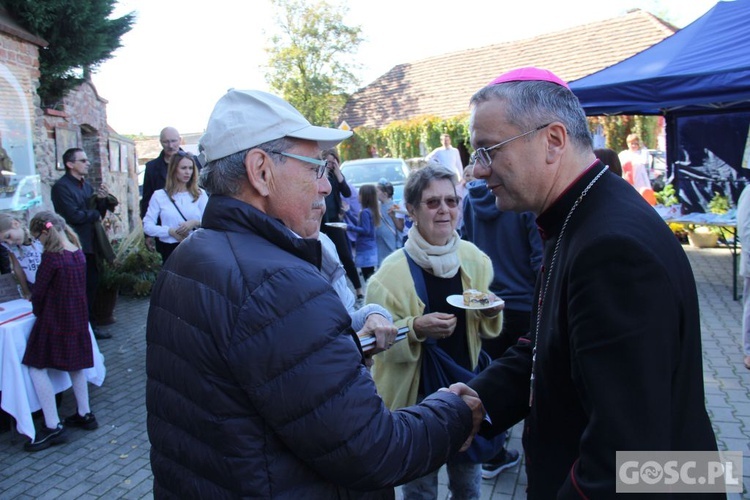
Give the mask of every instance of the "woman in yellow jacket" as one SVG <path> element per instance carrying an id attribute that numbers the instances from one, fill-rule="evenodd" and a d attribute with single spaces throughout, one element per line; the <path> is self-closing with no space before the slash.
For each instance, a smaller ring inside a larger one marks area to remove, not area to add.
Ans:
<path id="1" fill-rule="evenodd" d="M 396 327 L 409 326 L 408 340 L 397 343 L 390 349 L 376 356 L 372 372 L 379 393 L 388 407 L 394 409 L 412 405 L 425 396 L 421 378 L 424 340 L 431 339 L 459 365 L 472 372 L 476 367 L 481 347 L 481 338 L 492 338 L 499 334 L 502 325 L 501 304 L 479 310 L 469 310 L 449 305 L 446 297 L 460 295 L 467 289 L 488 290 L 492 277 L 492 267 L 489 257 L 472 244 L 460 239 L 456 231 L 459 201 L 455 188 L 455 175 L 443 166 L 432 163 L 412 173 L 406 182 L 404 194 L 407 209 L 414 223 L 403 251 L 397 251 L 390 255 L 368 282 L 366 302 L 380 304 L 390 311 Z M 454 498 L 480 498 L 481 465 L 448 460 L 449 487 Z M 403 486 L 404 499 L 434 497 L 437 491 L 437 471 Z M 425 280 L 423 289 L 429 304 L 429 312 L 425 312 L 425 302 L 419 297 L 412 272 L 421 273 L 417 281 Z"/>

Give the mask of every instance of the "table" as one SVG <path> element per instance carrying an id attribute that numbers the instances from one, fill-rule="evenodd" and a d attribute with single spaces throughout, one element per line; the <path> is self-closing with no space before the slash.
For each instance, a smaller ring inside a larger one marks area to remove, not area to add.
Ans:
<path id="1" fill-rule="evenodd" d="M 41 408 L 28 372 L 28 367 L 21 363 L 26 349 L 27 341 L 36 318 L 32 313 L 32 306 L 30 301 L 23 299 L 0 303 L 3 310 L 0 313 L 0 390 L 2 394 L 0 401 L 0 407 L 15 419 L 18 432 L 34 439 L 35 430 L 31 413 Z M 89 328 L 92 343 L 94 359 L 94 367 L 84 370 L 88 381 L 98 386 L 102 386 L 105 376 L 104 357 L 99 350 L 91 328 Z M 49 369 L 49 373 L 55 393 L 62 392 L 73 385 L 67 372 Z"/>
<path id="2" fill-rule="evenodd" d="M 736 211 L 734 210 L 726 214 L 691 213 L 679 216 L 671 214 L 661 214 L 666 223 L 674 223 L 700 225 L 710 227 L 720 227 L 726 230 L 732 237 L 732 244 L 727 246 L 730 250 L 732 258 L 731 260 L 732 270 L 733 298 L 735 301 L 739 299 L 738 274 L 738 267 L 737 260 L 739 256 L 738 251 L 738 244 L 739 240 L 737 228 Z"/>

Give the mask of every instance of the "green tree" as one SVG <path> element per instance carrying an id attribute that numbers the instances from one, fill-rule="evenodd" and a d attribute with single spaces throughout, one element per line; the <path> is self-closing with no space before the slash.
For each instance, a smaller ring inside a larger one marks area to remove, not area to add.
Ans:
<path id="1" fill-rule="evenodd" d="M 114 51 L 121 46 L 120 38 L 131 29 L 135 15 L 131 13 L 116 19 L 109 19 L 117 0 L 1 0 L 9 13 L 28 31 L 48 41 L 48 46 L 42 49 L 39 56 L 40 84 L 38 92 L 44 107 L 57 107 L 68 92 L 83 82 L 87 72 L 111 57 Z"/>
<path id="2" fill-rule="evenodd" d="M 280 33 L 271 37 L 270 46 L 265 49 L 269 55 L 269 68 L 266 79 L 272 90 L 280 94 L 313 124 L 331 126 L 348 98 L 347 92 L 356 87 L 359 81 L 352 71 L 356 66 L 350 60 L 362 40 L 360 36 L 361 28 L 346 26 L 343 21 L 344 15 L 349 11 L 345 6 L 336 7 L 323 0 L 313 4 L 300 0 L 271 0 L 277 12 L 277 22 Z"/>

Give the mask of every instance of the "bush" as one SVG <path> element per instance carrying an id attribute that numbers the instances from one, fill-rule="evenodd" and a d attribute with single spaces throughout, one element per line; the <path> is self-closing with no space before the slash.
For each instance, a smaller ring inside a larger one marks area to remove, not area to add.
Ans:
<path id="1" fill-rule="evenodd" d="M 149 251 L 146 247 L 142 232 L 138 230 L 131 233 L 123 239 L 113 243 L 116 257 L 115 262 L 111 264 L 105 262 L 100 273 L 99 286 L 104 289 L 117 290 L 122 294 L 143 297 L 150 295 L 151 290 L 162 267 L 161 256 L 156 252 Z"/>

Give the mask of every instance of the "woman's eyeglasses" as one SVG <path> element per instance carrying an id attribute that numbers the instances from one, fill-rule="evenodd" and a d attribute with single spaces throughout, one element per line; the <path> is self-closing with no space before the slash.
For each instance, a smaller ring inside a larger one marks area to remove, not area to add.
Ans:
<path id="1" fill-rule="evenodd" d="M 460 202 L 460 198 L 456 196 L 447 196 L 442 198 L 430 198 L 426 200 L 421 201 L 420 203 L 425 205 L 427 208 L 432 210 L 440 208 L 442 202 L 444 202 L 448 208 L 456 208 Z"/>

